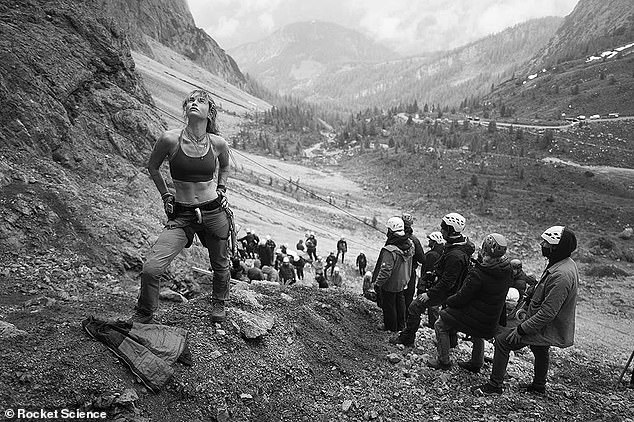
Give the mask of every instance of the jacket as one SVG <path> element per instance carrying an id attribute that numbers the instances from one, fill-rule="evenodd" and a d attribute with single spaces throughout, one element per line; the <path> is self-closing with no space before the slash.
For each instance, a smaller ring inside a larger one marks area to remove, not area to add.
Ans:
<path id="1" fill-rule="evenodd" d="M 182 328 L 151 324 L 142 324 L 123 321 L 104 321 L 91 316 L 81 322 L 83 329 L 93 338 L 101 342 L 129 367 L 132 372 L 153 392 L 157 392 L 167 384 L 174 374 L 174 369 L 170 366 L 177 361 L 188 366 L 192 366 L 192 357 L 188 347 L 188 332 Z"/>
<path id="2" fill-rule="evenodd" d="M 410 278 L 412 263 L 414 252 L 414 246 L 409 238 L 403 237 L 401 241 L 397 244 L 387 244 L 381 250 L 373 275 L 373 280 L 376 290 L 383 290 L 389 292 L 402 292 L 407 286 Z"/>
<path id="3" fill-rule="evenodd" d="M 424 254 L 424 261 L 421 266 L 421 276 L 417 288 L 417 294 L 423 293 L 433 285 L 436 279 L 435 267 L 444 251 L 444 245 L 435 244 L 437 245 Z"/>
<path id="4" fill-rule="evenodd" d="M 294 268 L 289 264 L 285 263 L 281 265 L 280 264 L 279 273 L 279 277 L 281 282 L 285 284 L 290 281 L 295 281 L 296 279 Z"/>
<path id="5" fill-rule="evenodd" d="M 347 252 L 347 242 L 344 240 L 339 240 L 337 243 L 337 249 L 338 251 Z"/>
<path id="6" fill-rule="evenodd" d="M 343 284 L 343 282 L 341 274 L 337 273 L 334 273 L 331 280 L 333 286 L 341 287 Z"/>
<path id="7" fill-rule="evenodd" d="M 356 265 L 359 267 L 365 267 L 367 264 L 367 260 L 365 254 L 362 254 L 362 253 L 358 255 L 356 259 Z"/>
<path id="8" fill-rule="evenodd" d="M 429 299 L 427 306 L 436 306 L 444 304 L 447 298 L 459 290 L 462 282 L 466 276 L 468 269 L 471 255 L 475 252 L 475 246 L 468 238 L 462 237 L 453 241 L 447 242 L 443 253 L 436 264 L 436 273 L 439 279 L 427 292 Z"/>
<path id="9" fill-rule="evenodd" d="M 535 289 L 527 309 L 527 319 L 518 326 L 518 332 L 522 335 L 521 340 L 524 344 L 544 346 L 554 346 L 563 348 L 571 346 L 574 342 L 576 303 L 577 299 L 579 278 L 578 269 L 575 262 L 569 257 L 554 264 L 545 270 Z"/>
<path id="10" fill-rule="evenodd" d="M 494 337 L 498 321 L 503 310 L 512 272 L 509 260 L 504 258 L 490 265 L 477 262 L 469 272 L 461 288 L 446 300 L 446 309 L 440 311 L 441 318 L 458 331 L 480 338 L 489 339 Z"/>

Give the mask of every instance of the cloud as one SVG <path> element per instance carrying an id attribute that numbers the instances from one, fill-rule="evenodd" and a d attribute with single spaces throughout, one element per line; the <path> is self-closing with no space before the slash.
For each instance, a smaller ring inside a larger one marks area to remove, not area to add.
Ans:
<path id="1" fill-rule="evenodd" d="M 336 23 L 349 28 L 355 29 L 403 54 L 418 54 L 429 51 L 455 48 L 519 23 L 533 18 L 552 15 L 563 16 L 571 12 L 578 0 L 451 0 L 322 0 L 318 2 L 302 0 L 188 0 L 190 8 L 198 26 L 203 28 L 226 49 L 243 43 L 258 40 L 288 24 L 301 21 L 320 20 Z"/>

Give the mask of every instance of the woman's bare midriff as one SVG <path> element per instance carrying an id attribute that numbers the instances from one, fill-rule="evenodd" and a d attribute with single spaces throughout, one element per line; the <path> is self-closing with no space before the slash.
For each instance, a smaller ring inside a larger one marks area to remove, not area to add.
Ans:
<path id="1" fill-rule="evenodd" d="M 198 205 L 215 200 L 218 196 L 216 192 L 216 181 L 214 180 L 203 182 L 188 182 L 173 180 L 175 188 L 175 201 L 185 205 Z"/>

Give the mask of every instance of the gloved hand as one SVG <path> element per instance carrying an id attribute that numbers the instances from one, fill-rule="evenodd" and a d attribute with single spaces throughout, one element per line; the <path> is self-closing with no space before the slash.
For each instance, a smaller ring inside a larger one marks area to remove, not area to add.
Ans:
<path id="1" fill-rule="evenodd" d="M 507 336 L 506 339 L 510 344 L 516 344 L 520 342 L 521 340 L 521 336 L 516 326 Z"/>
<path id="2" fill-rule="evenodd" d="M 168 192 L 162 195 L 162 199 L 164 204 L 164 210 L 168 218 L 172 218 L 174 215 L 174 210 L 175 196 Z"/>

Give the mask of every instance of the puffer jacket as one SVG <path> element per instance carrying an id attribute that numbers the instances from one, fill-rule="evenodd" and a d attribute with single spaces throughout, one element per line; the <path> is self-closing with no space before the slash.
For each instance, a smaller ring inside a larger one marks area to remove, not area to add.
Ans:
<path id="1" fill-rule="evenodd" d="M 508 289 L 512 274 L 509 260 L 505 257 L 491 264 L 478 262 L 469 272 L 462 286 L 458 292 L 448 298 L 446 302 L 447 308 L 440 312 L 441 318 L 459 331 L 477 337 L 487 339 L 494 337 L 498 321 L 503 310 Z"/>
<path id="2" fill-rule="evenodd" d="M 374 270 L 373 279 L 375 289 L 390 292 L 401 292 L 406 288 L 410 278 L 411 272 L 412 262 L 414 254 L 414 246 L 409 238 L 404 236 L 393 244 L 387 244 L 382 248 Z"/>
<path id="3" fill-rule="evenodd" d="M 426 292 L 429 298 L 428 305 L 433 306 L 444 304 L 447 298 L 457 292 L 461 286 L 462 282 L 466 276 L 468 270 L 470 257 L 475 251 L 475 245 L 468 239 L 462 236 L 454 240 L 448 241 L 442 254 L 436 265 L 436 274 L 439 280 Z"/>

